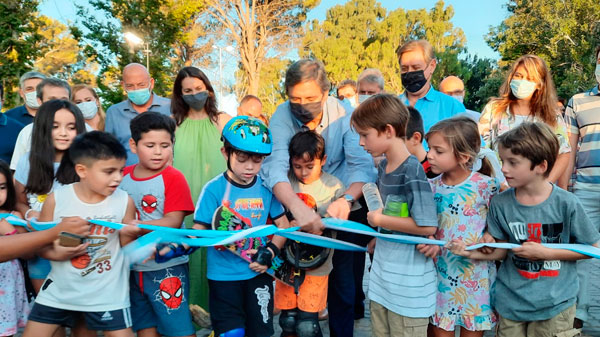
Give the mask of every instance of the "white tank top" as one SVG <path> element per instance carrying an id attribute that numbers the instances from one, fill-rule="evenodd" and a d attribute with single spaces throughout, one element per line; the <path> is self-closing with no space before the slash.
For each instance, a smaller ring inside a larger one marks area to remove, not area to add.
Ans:
<path id="1" fill-rule="evenodd" d="M 119 235 L 118 231 L 101 226 L 91 225 L 90 234 L 86 239 L 89 245 L 85 254 L 67 261 L 51 261 L 51 271 L 35 301 L 46 306 L 68 310 L 87 312 L 110 311 L 129 307 L 129 267 L 126 263 L 120 246 Z M 77 216 L 87 219 L 98 219 L 113 222 L 121 222 L 125 214 L 128 202 L 128 195 L 125 191 L 118 189 L 111 195 L 99 203 L 89 204 L 81 201 L 77 196 L 73 188 L 74 184 L 70 184 L 54 190 L 55 202 L 54 221 L 60 221 L 63 217 Z"/>

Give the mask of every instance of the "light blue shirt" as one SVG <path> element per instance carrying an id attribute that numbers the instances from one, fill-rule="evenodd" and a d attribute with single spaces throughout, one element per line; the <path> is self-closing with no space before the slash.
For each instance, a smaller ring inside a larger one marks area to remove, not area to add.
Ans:
<path id="1" fill-rule="evenodd" d="M 345 186 L 349 186 L 355 182 L 375 182 L 377 174 L 372 158 L 359 144 L 359 137 L 350 124 L 351 112 L 347 111 L 337 98 L 328 97 L 324 108 L 321 123 L 314 129 L 325 139 L 325 152 L 327 160 L 322 170 L 342 180 Z M 291 114 L 289 100 L 278 106 L 270 121 L 269 128 L 272 133 L 273 141 L 273 147 L 272 154 L 266 157 L 261 169 L 261 175 L 265 182 L 267 187 L 271 188 L 279 182 L 289 183 L 288 172 L 290 166 L 288 149 L 291 138 L 298 132 L 309 129 Z"/>
<path id="2" fill-rule="evenodd" d="M 127 152 L 127 157 L 126 166 L 133 165 L 138 163 L 138 159 L 137 155 L 132 153 L 129 147 L 129 139 L 131 138 L 130 125 L 131 120 L 139 114 L 133 107 L 129 99 L 113 105 L 107 109 L 106 114 L 105 131 L 114 135 L 124 147 Z M 170 99 L 159 96 L 153 93 L 152 96 L 152 104 L 148 107 L 147 111 L 157 112 L 171 117 L 170 103 Z"/>
<path id="3" fill-rule="evenodd" d="M 424 130 L 426 134 L 433 125 L 442 120 L 449 118 L 466 111 L 466 109 L 464 105 L 456 99 L 440 92 L 436 90 L 431 85 L 430 89 L 424 97 L 418 99 L 414 106 L 420 113 L 422 117 L 424 126 Z M 405 105 L 409 106 L 409 101 L 406 93 L 402 93 L 399 97 Z M 426 141 L 423 141 L 424 148 L 428 149 Z"/>

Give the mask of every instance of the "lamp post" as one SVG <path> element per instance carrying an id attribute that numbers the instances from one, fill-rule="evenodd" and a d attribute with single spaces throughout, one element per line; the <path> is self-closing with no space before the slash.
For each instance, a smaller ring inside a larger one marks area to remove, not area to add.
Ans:
<path id="1" fill-rule="evenodd" d="M 141 51 L 146 54 L 146 60 L 148 73 L 150 71 L 149 64 L 149 56 L 151 52 L 149 48 L 149 43 L 145 41 L 133 33 L 131 32 L 125 32 L 124 35 L 125 40 L 129 43 L 130 43 L 132 51 L 133 53 L 133 46 L 138 45 L 144 45 L 145 47 L 146 48 Z"/>
<path id="2" fill-rule="evenodd" d="M 221 47 L 222 46 L 212 45 L 213 49 L 218 49 L 219 53 L 219 96 L 221 100 L 223 95 L 222 89 L 223 85 L 223 81 L 222 68 L 223 68 L 222 63 L 222 52 L 224 48 L 230 55 L 233 51 L 235 49 L 231 46 Z"/>

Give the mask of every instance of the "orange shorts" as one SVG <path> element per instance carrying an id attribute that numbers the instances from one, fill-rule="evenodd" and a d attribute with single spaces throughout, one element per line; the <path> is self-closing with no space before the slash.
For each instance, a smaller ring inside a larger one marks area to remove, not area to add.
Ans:
<path id="1" fill-rule="evenodd" d="M 285 284 L 279 281 L 276 282 L 274 301 L 275 307 L 282 310 L 289 310 L 297 308 L 306 312 L 318 312 L 326 308 L 328 283 L 328 275 L 322 276 L 306 275 L 304 280 L 300 287 L 297 296 L 294 292 L 294 287 Z"/>

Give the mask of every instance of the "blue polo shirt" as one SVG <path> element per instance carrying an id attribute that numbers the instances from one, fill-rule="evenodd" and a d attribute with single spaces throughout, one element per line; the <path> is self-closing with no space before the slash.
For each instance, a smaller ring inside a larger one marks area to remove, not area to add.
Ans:
<path id="1" fill-rule="evenodd" d="M 0 113 L 0 159 L 4 161 L 8 164 L 11 160 L 17 138 L 20 132 L 24 125 L 18 121 L 6 115 L 6 113 Z"/>
<path id="2" fill-rule="evenodd" d="M 30 115 L 25 106 L 26 105 L 23 105 L 16 107 L 5 112 L 6 115 L 11 118 L 15 120 L 24 126 L 29 124 L 33 122 L 34 118 L 34 116 Z"/>
<path id="3" fill-rule="evenodd" d="M 424 126 L 424 130 L 426 134 L 433 125 L 442 120 L 449 118 L 466 111 L 466 109 L 464 105 L 456 99 L 440 92 L 436 90 L 431 85 L 430 89 L 425 96 L 417 100 L 414 107 L 419 111 L 422 117 Z M 405 93 L 399 96 L 399 97 L 405 105 L 409 106 L 409 100 Z M 423 141 L 424 148 L 428 149 L 427 143 Z"/>
<path id="4" fill-rule="evenodd" d="M 128 99 L 113 105 L 107 109 L 106 114 L 105 131 L 114 135 L 124 147 L 127 152 L 127 157 L 126 166 L 133 165 L 138 163 L 138 159 L 137 155 L 132 153 L 129 147 L 129 139 L 131 138 L 130 125 L 131 120 L 139 114 L 133 107 L 130 101 Z M 171 117 L 170 103 L 170 99 L 159 96 L 153 93 L 152 96 L 152 105 L 148 107 L 147 111 L 157 112 Z"/>

